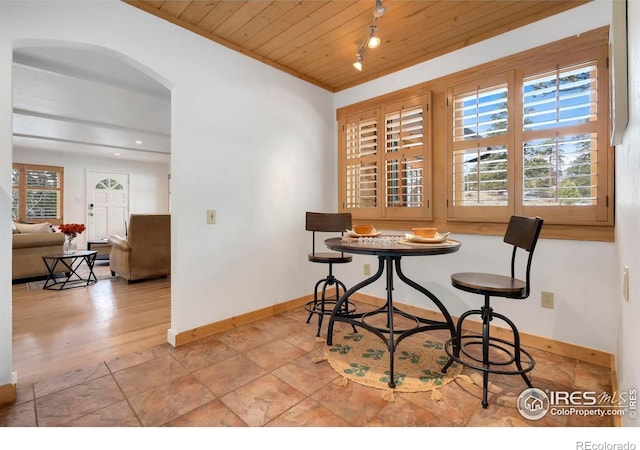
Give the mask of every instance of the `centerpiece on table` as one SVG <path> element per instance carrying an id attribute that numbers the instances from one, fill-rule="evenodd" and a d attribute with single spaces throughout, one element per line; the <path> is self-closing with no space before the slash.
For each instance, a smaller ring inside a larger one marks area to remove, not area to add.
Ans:
<path id="1" fill-rule="evenodd" d="M 86 229 L 85 224 L 61 224 L 59 227 L 60 231 L 66 235 L 66 238 L 63 245 L 63 255 L 74 255 L 77 249 L 77 245 L 74 239 Z"/>

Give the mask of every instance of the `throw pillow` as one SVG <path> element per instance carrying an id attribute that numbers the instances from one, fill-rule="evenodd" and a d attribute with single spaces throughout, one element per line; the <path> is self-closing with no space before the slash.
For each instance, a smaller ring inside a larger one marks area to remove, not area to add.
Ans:
<path id="1" fill-rule="evenodd" d="M 16 223 L 12 221 L 12 234 L 17 234 L 19 233 L 16 226 Z"/>
<path id="2" fill-rule="evenodd" d="M 27 224 L 17 223 L 16 226 L 18 233 L 46 233 L 51 232 L 50 223 L 46 222 L 45 223 L 33 224 Z"/>

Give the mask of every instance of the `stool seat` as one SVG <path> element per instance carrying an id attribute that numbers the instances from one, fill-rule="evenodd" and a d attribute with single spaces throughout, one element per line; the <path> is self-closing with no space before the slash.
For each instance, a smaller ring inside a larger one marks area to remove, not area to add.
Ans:
<path id="1" fill-rule="evenodd" d="M 522 298 L 526 290 L 527 285 L 524 281 L 507 276 L 485 273 L 465 272 L 467 273 L 456 273 L 451 276 L 452 286 L 462 290 L 484 295 L 485 294 L 514 298 Z"/>
<path id="2" fill-rule="evenodd" d="M 341 253 L 333 252 L 329 252 L 325 253 L 317 253 L 308 255 L 308 260 L 316 263 L 337 264 L 348 263 L 352 261 L 352 255 L 346 255 Z"/>

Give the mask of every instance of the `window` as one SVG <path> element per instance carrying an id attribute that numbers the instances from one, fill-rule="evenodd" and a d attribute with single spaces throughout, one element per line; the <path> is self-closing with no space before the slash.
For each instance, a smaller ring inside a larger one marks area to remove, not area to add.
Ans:
<path id="1" fill-rule="evenodd" d="M 563 210 L 563 215 L 572 217 L 572 221 L 591 221 L 596 222 L 606 220 L 606 170 L 607 131 L 602 129 L 599 122 L 607 122 L 598 86 L 609 86 L 599 76 L 598 61 L 592 60 L 581 64 L 556 67 L 548 71 L 525 76 L 523 80 L 522 97 L 522 172 L 521 176 L 522 198 L 522 210 L 534 214 L 550 216 L 556 220 L 562 220 L 553 210 Z"/>
<path id="2" fill-rule="evenodd" d="M 606 224 L 609 219 L 607 207 L 607 131 L 602 129 L 606 116 L 606 103 L 597 86 L 607 86 L 603 64 L 594 53 L 593 58 L 576 64 L 557 64 L 546 70 L 535 67 L 507 71 L 502 77 L 493 78 L 473 84 L 468 83 L 449 88 L 450 151 L 448 220 L 504 221 L 514 214 L 544 217 L 546 223 L 569 224 Z"/>
<path id="3" fill-rule="evenodd" d="M 100 190 L 106 189 L 119 190 L 123 190 L 124 188 L 122 184 L 116 180 L 114 179 L 108 178 L 104 178 L 106 179 L 101 180 L 96 184 L 94 188 Z"/>
<path id="4" fill-rule="evenodd" d="M 452 180 L 450 198 L 450 214 L 455 218 L 473 218 L 477 215 L 478 207 L 483 207 L 483 216 L 504 217 L 508 214 L 509 204 L 509 165 L 512 159 L 509 155 L 509 148 L 513 146 L 512 141 L 509 107 L 510 82 L 506 76 L 494 78 L 458 86 L 452 90 L 453 100 Z"/>
<path id="5" fill-rule="evenodd" d="M 343 210 L 350 212 L 355 219 L 430 217 L 430 165 L 431 157 L 430 136 L 429 95 L 422 95 L 383 105 L 371 110 L 346 116 L 341 119 L 340 129 L 341 175 L 340 193 Z"/>
<path id="6" fill-rule="evenodd" d="M 62 224 L 63 174 L 63 167 L 19 164 L 14 164 L 12 175 L 12 219 L 17 220 L 23 220 L 33 222 L 49 222 L 53 224 Z"/>
<path id="7" fill-rule="evenodd" d="M 347 117 L 343 126 L 345 163 L 344 207 L 348 210 L 354 210 L 353 214 L 362 217 L 376 217 L 378 212 L 378 169 L 379 165 L 378 142 L 378 111 L 374 110 L 366 113 Z"/>
<path id="8" fill-rule="evenodd" d="M 605 241 L 614 240 L 614 153 L 609 141 L 608 26 L 506 57 L 338 109 L 338 211 L 351 213 L 355 222 L 374 224 L 378 229 L 406 231 L 412 227 L 429 226 L 456 233 L 502 235 L 511 215 L 541 216 L 545 219 L 544 235 L 551 238 Z"/>

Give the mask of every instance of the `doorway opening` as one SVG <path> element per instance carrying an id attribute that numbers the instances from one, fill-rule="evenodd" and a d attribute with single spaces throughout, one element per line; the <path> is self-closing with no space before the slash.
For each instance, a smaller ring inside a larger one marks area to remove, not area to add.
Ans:
<path id="1" fill-rule="evenodd" d="M 63 166 L 64 199 L 62 216 L 64 223 L 85 223 L 88 231 L 79 236 L 79 250 L 90 240 L 102 240 L 114 234 L 126 237 L 126 224 L 131 213 L 168 213 L 169 197 L 168 175 L 171 171 L 171 91 L 160 81 L 162 77 L 125 55 L 103 47 L 73 43 L 31 40 L 24 44 L 17 42 L 13 55 L 13 162 Z M 21 286 L 15 285 L 13 293 L 14 369 L 23 381 L 38 371 L 81 367 L 86 361 L 103 360 L 114 352 L 148 348 L 155 343 L 166 342 L 166 333 L 170 326 L 170 287 L 165 289 L 166 310 L 156 305 L 153 313 L 168 317 L 166 327 L 163 320 L 149 327 L 149 331 L 136 341 L 136 320 L 122 318 L 118 304 L 131 301 L 125 285 L 109 289 L 109 282 L 99 282 L 90 289 L 101 289 L 105 292 L 86 293 L 81 299 L 62 300 L 62 293 L 57 293 L 55 317 L 67 322 L 56 324 L 53 316 L 38 318 L 37 334 L 24 332 L 24 342 L 19 342 L 23 330 L 34 326 L 17 319 L 16 303 L 23 303 L 25 297 L 35 299 L 36 292 L 15 294 Z M 157 292 L 159 280 L 135 284 L 136 299 L 146 296 L 145 287 Z M 116 342 L 128 333 L 132 337 L 125 344 Z M 58 353 L 54 348 L 58 342 L 65 343 Z M 143 309 L 135 313 L 144 316 Z"/>

